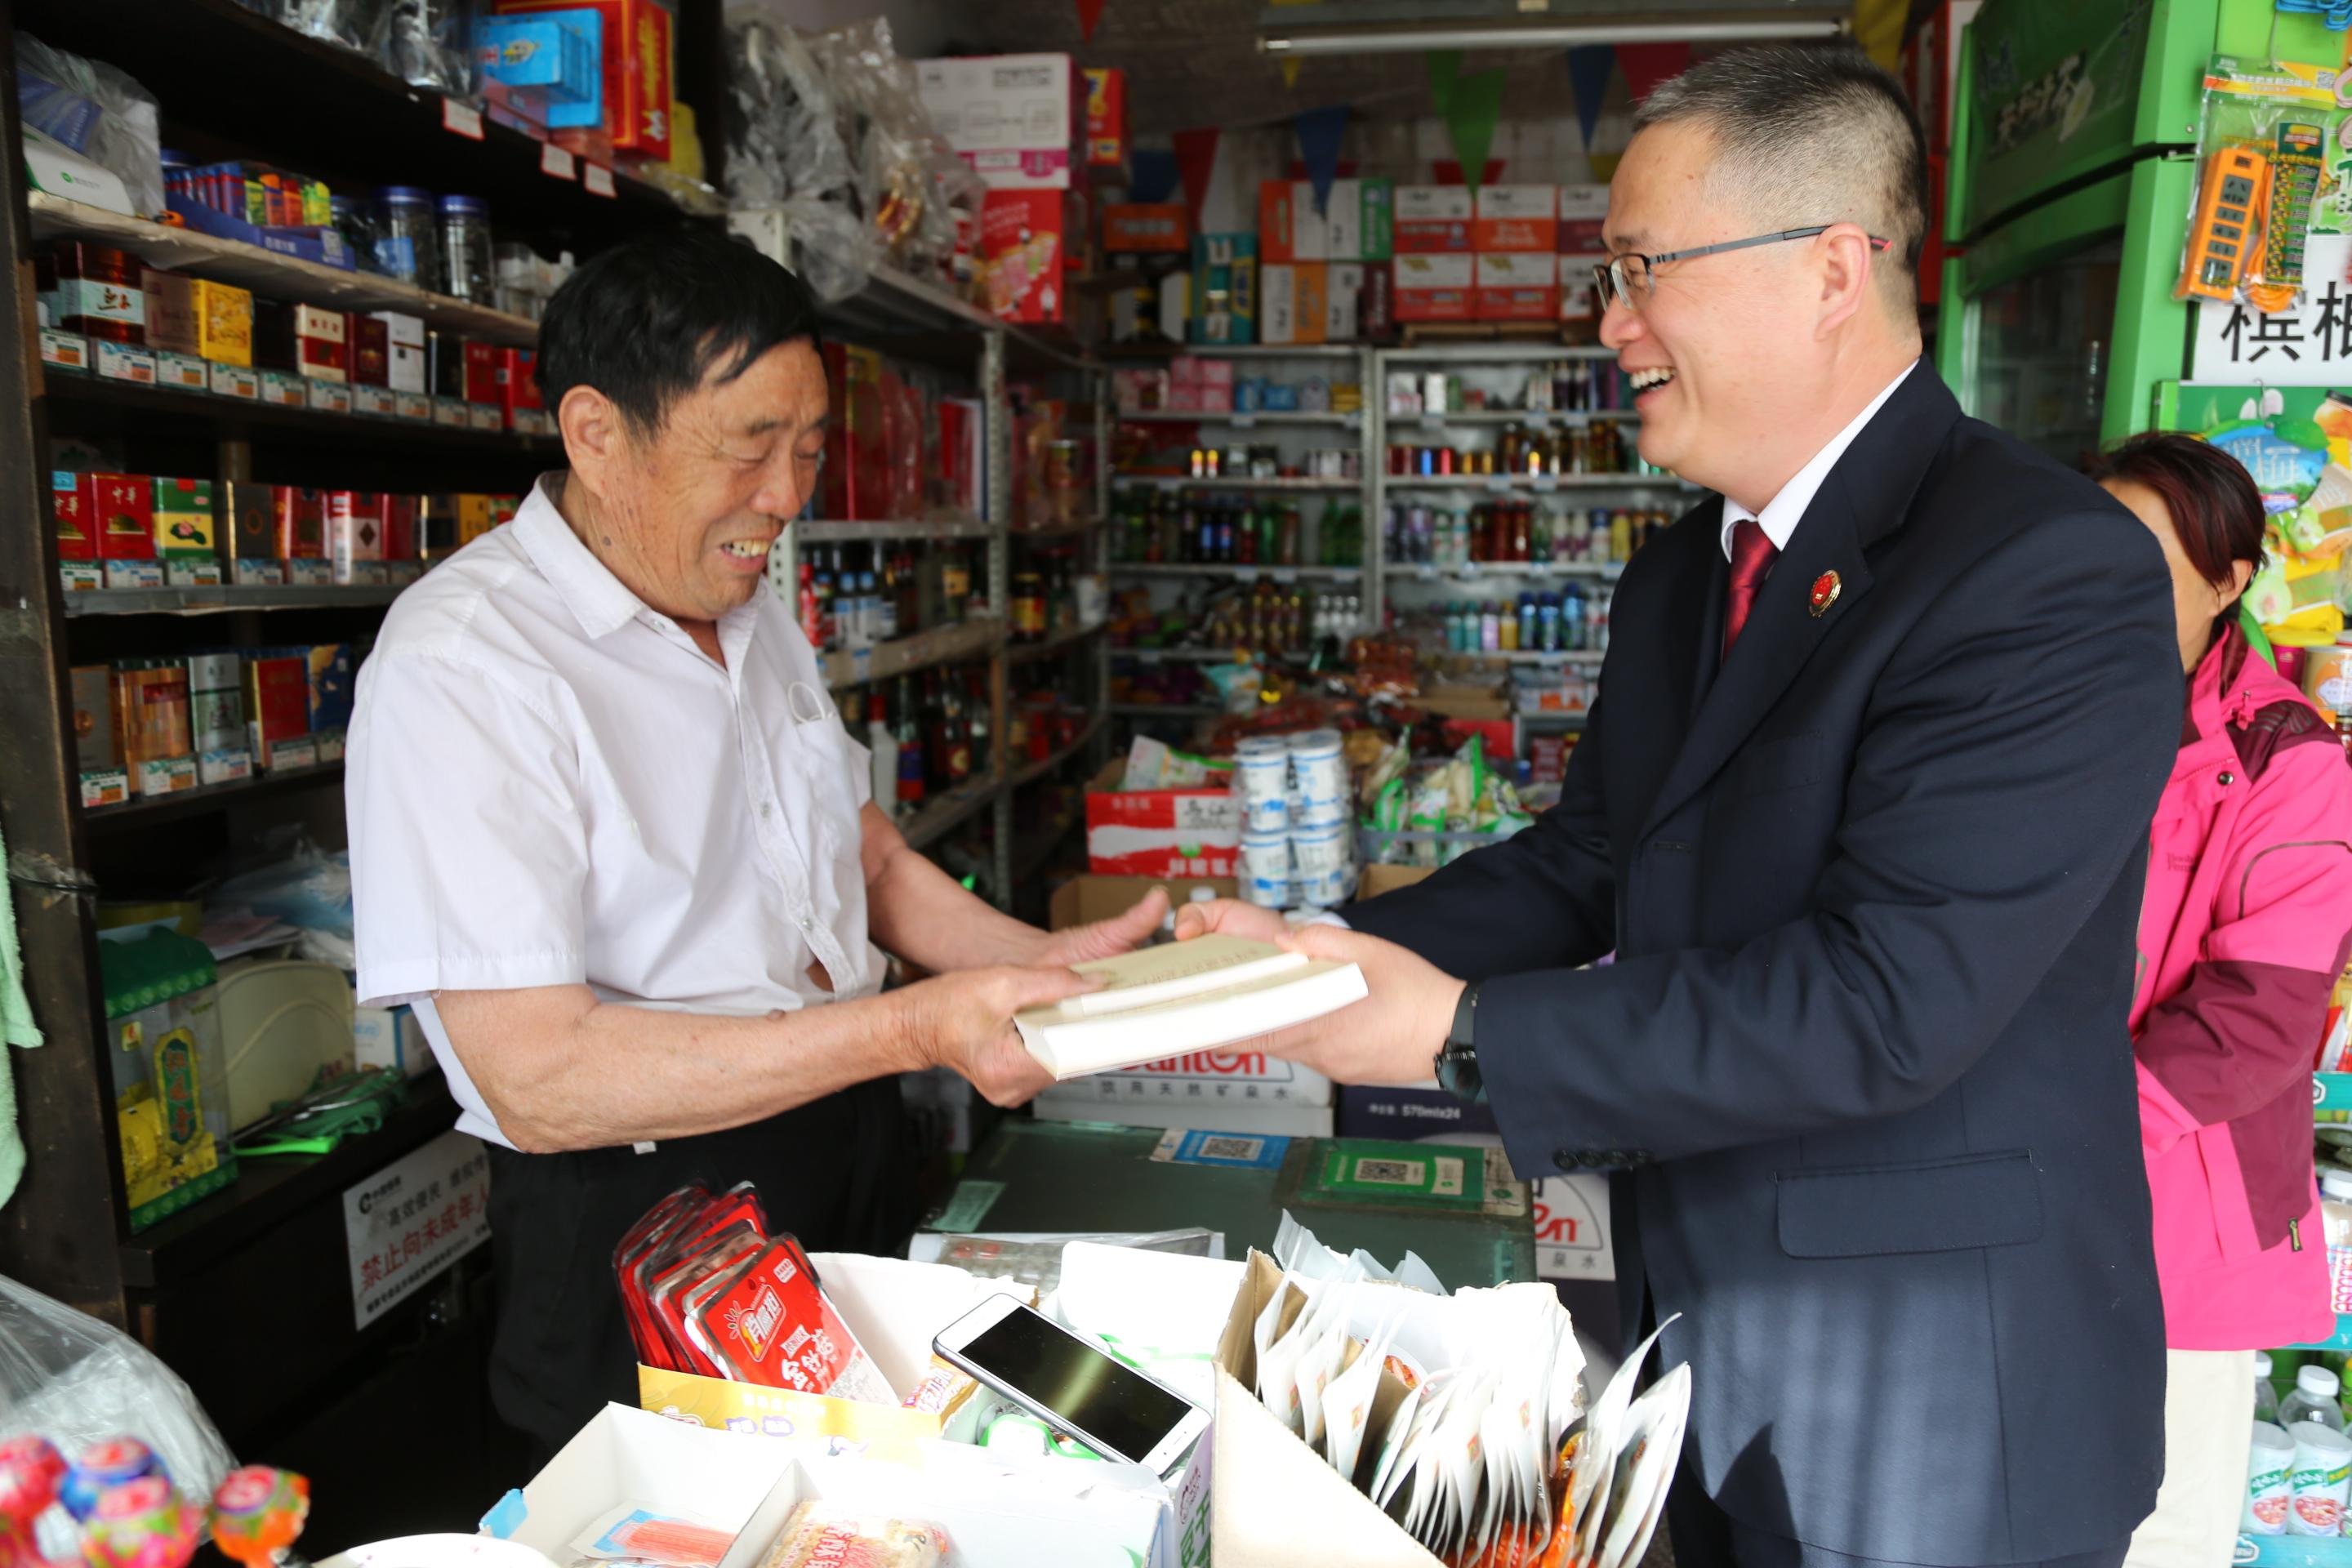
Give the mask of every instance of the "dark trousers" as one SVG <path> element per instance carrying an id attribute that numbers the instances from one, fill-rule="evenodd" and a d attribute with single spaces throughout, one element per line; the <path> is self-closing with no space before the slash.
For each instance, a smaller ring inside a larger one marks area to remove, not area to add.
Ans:
<path id="1" fill-rule="evenodd" d="M 1761 1532 L 1729 1518 L 1701 1489 L 1688 1469 L 1678 1471 L 1666 1503 L 1675 1568 L 1912 1568 L 1835 1552 L 1790 1539 Z M 2129 1544 L 2126 1539 L 2109 1549 L 2032 1564 L 1997 1565 L 2000 1568 L 2120 1568 Z"/>
<path id="2" fill-rule="evenodd" d="M 525 1154 L 491 1145 L 490 1207 L 498 1318 L 490 1361 L 489 1394 L 500 1418 L 530 1436 L 542 1464 L 607 1402 L 636 1405 L 636 1362 L 613 1270 L 614 1249 L 629 1227 L 661 1197 L 695 1178 L 717 1191 L 746 1179 L 755 1184 L 773 1234 L 792 1234 L 808 1251 L 899 1252 L 914 1219 L 912 1177 L 900 1152 L 901 1106 L 895 1079 L 866 1083 L 764 1121 L 711 1135 L 663 1142 L 646 1154 L 625 1147 L 552 1154 Z"/>

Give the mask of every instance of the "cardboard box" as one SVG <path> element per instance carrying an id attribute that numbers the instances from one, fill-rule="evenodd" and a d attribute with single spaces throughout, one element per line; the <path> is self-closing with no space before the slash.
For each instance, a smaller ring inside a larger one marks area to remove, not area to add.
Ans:
<path id="1" fill-rule="evenodd" d="M 246 480 L 229 480 L 223 485 L 220 537 L 223 558 L 228 561 L 275 562 L 278 558 L 278 532 L 274 504 L 274 487 Z"/>
<path id="2" fill-rule="evenodd" d="M 122 756 L 112 695 L 112 671 L 107 665 L 76 666 L 69 671 L 77 767 L 83 773 L 114 770 L 121 765 Z"/>
<path id="3" fill-rule="evenodd" d="M 264 769 L 315 763 L 315 751 L 309 746 L 309 673 L 305 658 L 274 649 L 247 659 L 244 668 L 245 706 L 249 745 L 256 765 Z"/>
<path id="4" fill-rule="evenodd" d="M 247 367 L 253 363 L 254 298 L 249 290 L 233 286 L 148 268 L 142 273 L 146 300 L 148 346 L 190 355 L 219 363 Z"/>
<path id="5" fill-rule="evenodd" d="M 378 497 L 378 516 L 382 525 L 383 558 L 389 563 L 413 563 L 419 559 L 419 498 L 412 495 L 386 492 Z"/>
<path id="6" fill-rule="evenodd" d="M 1180 203 L 1169 204 L 1110 204 L 1103 208 L 1103 247 L 1108 253 L 1182 254 L 1189 248 L 1189 226 L 1186 208 Z"/>
<path id="7" fill-rule="evenodd" d="M 1473 301 L 1474 318 L 1480 321 L 1550 321 L 1559 314 L 1559 258 L 1551 254 L 1483 253 L 1476 258 L 1476 278 Z"/>
<path id="8" fill-rule="evenodd" d="M 305 662 L 305 687 L 309 733 L 321 735 L 345 729 L 352 720 L 355 695 L 355 670 L 352 648 L 346 644 L 324 644 L 309 647 Z"/>
<path id="9" fill-rule="evenodd" d="M 981 221 L 980 266 L 989 307 L 1000 319 L 1022 323 L 1057 323 L 1063 320 L 1067 231 L 1063 191 L 1056 189 L 989 189 L 983 201 Z"/>
<path id="10" fill-rule="evenodd" d="M 1558 192 L 1559 211 L 1556 241 L 1552 248 L 1561 256 L 1604 255 L 1607 248 L 1601 234 L 1608 209 L 1609 187 L 1605 184 L 1563 185 Z"/>
<path id="11" fill-rule="evenodd" d="M 90 475 L 60 469 L 52 471 L 52 506 L 58 557 L 62 561 L 91 561 L 99 558 L 95 487 Z"/>
<path id="12" fill-rule="evenodd" d="M 463 345 L 462 397 L 470 404 L 496 406 L 499 403 L 499 349 L 490 343 L 467 341 Z"/>
<path id="13" fill-rule="evenodd" d="M 1123 791 L 1124 760 L 1112 762 L 1089 783 L 1086 797 L 1089 868 L 1099 873 L 1149 877 L 1232 877 L 1240 841 L 1241 815 L 1238 797 L 1226 788 Z"/>
<path id="14" fill-rule="evenodd" d="M 217 559 L 212 480 L 158 477 L 152 480 L 152 516 L 157 556 L 166 561 L 210 561 Z"/>
<path id="15" fill-rule="evenodd" d="M 1401 253 L 1394 260 L 1394 317 L 1400 322 L 1435 321 L 1466 321 L 1472 320 L 1476 271 L 1475 257 L 1464 253 Z"/>
<path id="16" fill-rule="evenodd" d="M 1333 262 L 1386 261 L 1393 255 L 1393 182 L 1384 177 L 1334 180 L 1321 217 L 1327 227 L 1326 258 Z"/>
<path id="17" fill-rule="evenodd" d="M 499 400 L 508 430 L 535 426 L 535 416 L 542 407 L 535 374 L 536 352 L 531 350 L 509 347 L 499 349 L 498 380 Z"/>
<path id="18" fill-rule="evenodd" d="M 458 548 L 462 547 L 487 534 L 495 524 L 491 497 L 483 494 L 461 493 L 455 498 Z"/>
<path id="19" fill-rule="evenodd" d="M 1438 1568 L 1434 1558 L 1256 1399 L 1253 1323 L 1284 1288 L 1283 1271 L 1267 1256 L 1252 1250 L 1243 1288 L 1235 1294 L 1217 1351 L 1211 1493 L 1212 1559 L 1218 1568 L 1293 1568 L 1300 1563 L 1346 1563 L 1352 1568 Z M 1403 1392 L 1391 1376 L 1382 1376 L 1382 1394 L 1391 1411 Z"/>
<path id="20" fill-rule="evenodd" d="M 1263 270 L 1260 299 L 1261 321 L 1260 341 L 1268 344 L 1310 344 L 1325 342 L 1329 323 L 1328 286 L 1329 264 L 1321 261 L 1266 266 Z"/>
<path id="21" fill-rule="evenodd" d="M 613 146 L 663 163 L 671 157 L 672 67 L 671 12 L 655 0 L 498 0 L 493 9 L 502 15 L 581 8 L 595 10 L 602 19 L 602 87 L 604 125 Z"/>
<path id="22" fill-rule="evenodd" d="M 1314 205 L 1312 184 L 1307 181 L 1270 180 L 1260 183 L 1257 233 L 1259 259 L 1265 265 L 1328 259 L 1329 226 Z"/>
<path id="23" fill-rule="evenodd" d="M 348 383 L 349 362 L 348 319 L 343 312 L 299 303 L 292 308 L 292 322 L 297 362 L 294 368 L 306 378 L 335 385 Z"/>
<path id="24" fill-rule="evenodd" d="M 1328 266 L 1325 307 L 1324 341 L 1330 342 L 1356 342 L 1361 334 L 1360 304 L 1368 269 L 1366 264 L 1333 262 Z"/>
<path id="25" fill-rule="evenodd" d="M 1118 170 L 1125 167 L 1130 149 L 1125 70 L 1116 68 L 1087 68 L 1083 71 L 1087 89 L 1086 132 L 1087 164 L 1093 169 Z"/>
<path id="26" fill-rule="evenodd" d="M 350 384 L 358 386 L 389 389 L 389 340 L 387 325 L 375 316 L 355 313 L 347 316 L 348 367 Z"/>
<path id="27" fill-rule="evenodd" d="M 394 1068 L 410 1079 L 420 1076 L 435 1064 L 420 1022 L 410 1006 L 388 1008 L 353 1006 L 353 1067 L 361 1071 Z"/>
<path id="28" fill-rule="evenodd" d="M 327 495 L 321 490 L 289 486 L 271 486 L 275 528 L 274 557 L 285 562 L 327 559 L 326 517 Z"/>
<path id="29" fill-rule="evenodd" d="M 154 558 L 152 480 L 145 475 L 100 473 L 85 476 L 90 487 L 90 506 L 96 521 L 99 556 L 107 561 L 147 561 Z"/>
<path id="30" fill-rule="evenodd" d="M 1198 343 L 1234 346 L 1254 342 L 1257 306 L 1256 272 L 1258 258 L 1255 235 L 1197 235 L 1192 242 L 1191 341 Z"/>
<path id="31" fill-rule="evenodd" d="M 377 492 L 338 490 L 327 494 L 327 525 L 329 557 L 333 564 L 334 582 L 348 584 L 357 580 L 353 565 L 362 562 L 379 562 L 384 559 L 381 499 Z"/>
<path id="32" fill-rule="evenodd" d="M 918 89 L 936 131 L 992 187 L 1003 189 L 1067 189 L 1071 183 L 1072 150 L 1078 141 L 1073 106 L 1081 87 L 1067 54 L 1029 54 L 930 59 L 917 62 Z"/>
<path id="33" fill-rule="evenodd" d="M 1475 198 L 1476 214 L 1472 231 L 1473 247 L 1477 253 L 1553 253 L 1557 240 L 1559 187 L 1551 185 L 1489 185 L 1482 186 Z"/>
<path id="34" fill-rule="evenodd" d="M 1156 888 L 1166 890 L 1172 907 L 1190 901 L 1194 891 L 1205 889 L 1217 898 L 1237 897 L 1238 884 L 1234 878 L 1177 879 L 1089 874 L 1076 876 L 1054 891 L 1049 904 L 1049 929 L 1056 931 L 1108 919 L 1127 911 Z"/>
<path id="35" fill-rule="evenodd" d="M 1433 873 L 1433 867 L 1372 865 L 1364 867 L 1360 875 L 1357 898 L 1360 901 L 1419 882 Z"/>
<path id="36" fill-rule="evenodd" d="M 191 727 L 194 748 L 200 753 L 244 746 L 247 737 L 242 701 L 242 658 L 235 650 L 193 654 L 186 658 L 191 707 Z"/>
<path id="37" fill-rule="evenodd" d="M 375 312 L 371 319 L 383 324 L 387 361 L 386 384 L 395 393 L 424 394 L 429 390 L 425 329 L 421 319 L 395 312 Z"/>
<path id="38" fill-rule="evenodd" d="M 1396 186 L 1393 214 L 1393 253 L 1397 256 L 1472 252 L 1475 207 L 1471 194 L 1465 186 Z"/>

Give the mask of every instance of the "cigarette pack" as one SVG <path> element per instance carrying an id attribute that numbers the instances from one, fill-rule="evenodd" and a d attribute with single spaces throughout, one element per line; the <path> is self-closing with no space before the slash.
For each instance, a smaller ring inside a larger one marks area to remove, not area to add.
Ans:
<path id="1" fill-rule="evenodd" d="M 191 654 L 186 660 L 194 748 L 198 753 L 243 747 L 247 740 L 243 706 L 242 658 L 234 650 Z"/>
<path id="2" fill-rule="evenodd" d="M 216 558 L 212 480 L 158 477 L 152 481 L 152 519 L 157 556 L 167 561 L 209 561 Z"/>
<path id="3" fill-rule="evenodd" d="M 307 740 L 310 679 L 306 657 L 281 649 L 264 651 L 246 662 L 244 672 L 245 710 L 249 743 L 256 764 L 265 769 L 282 765 L 276 750 L 279 744 Z"/>
<path id="4" fill-rule="evenodd" d="M 116 710 L 112 692 L 112 670 L 105 665 L 73 667 L 70 676 L 77 766 L 83 773 L 118 768 L 122 761 Z"/>
<path id="5" fill-rule="evenodd" d="M 468 342 L 463 345 L 463 399 L 470 403 L 497 405 L 499 402 L 499 352 L 494 344 Z"/>
<path id="6" fill-rule="evenodd" d="M 99 555 L 105 560 L 152 560 L 154 553 L 152 492 L 151 479 L 142 475 L 101 473 L 87 476 L 92 489 L 92 499 L 98 527 Z"/>
<path id="7" fill-rule="evenodd" d="M 179 661 L 169 659 L 119 660 L 114 667 L 113 695 L 118 733 L 134 780 L 140 780 L 142 763 L 188 756 L 193 752 L 187 670 Z M 138 786 L 144 793 L 153 793 L 143 781 Z"/>
<path id="8" fill-rule="evenodd" d="M 273 553 L 278 559 L 289 562 L 327 559 L 325 493 L 316 489 L 286 486 L 272 487 L 276 542 Z"/>
<path id="9" fill-rule="evenodd" d="M 151 268 L 142 272 L 147 311 L 147 340 L 150 347 L 194 356 L 217 363 L 239 366 L 252 365 L 255 318 L 254 299 L 249 289 Z"/>
<path id="10" fill-rule="evenodd" d="M 354 698 L 354 659 L 349 644 L 313 645 L 307 653 L 306 687 L 310 732 L 316 734 L 347 728 L 352 716 Z"/>
<path id="11" fill-rule="evenodd" d="M 61 561 L 89 561 L 99 559 L 99 538 L 94 523 L 96 506 L 92 476 L 60 469 L 52 471 L 52 499 L 58 555 Z"/>
<path id="12" fill-rule="evenodd" d="M 347 316 L 347 338 L 349 349 L 349 379 L 353 385 L 390 388 L 390 343 L 388 328 L 382 317 L 355 313 Z"/>

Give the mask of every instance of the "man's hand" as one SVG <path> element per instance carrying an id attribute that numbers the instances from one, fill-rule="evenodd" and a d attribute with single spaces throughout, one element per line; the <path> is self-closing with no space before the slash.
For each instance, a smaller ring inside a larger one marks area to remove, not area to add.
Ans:
<path id="1" fill-rule="evenodd" d="M 959 972 L 922 982 L 903 991 L 917 1050 L 926 1063 L 950 1068 L 967 1079 L 992 1103 L 1007 1109 L 1025 1103 L 1055 1079 L 1026 1051 L 1011 1020 L 1014 1012 L 1052 1004 L 1095 988 L 1097 983 L 1065 967 L 1034 968 L 1003 966 Z"/>
<path id="2" fill-rule="evenodd" d="M 1280 942 L 1293 929 L 1281 912 L 1232 899 L 1185 904 L 1177 912 L 1175 933 L 1180 942 L 1213 933 L 1234 936 L 1267 942 Z"/>
<path id="3" fill-rule="evenodd" d="M 1160 925 L 1169 906 L 1165 889 L 1155 887 L 1140 900 L 1122 914 L 1103 921 L 1045 934 L 1032 963 L 1040 967 L 1061 966 L 1112 957 L 1129 952 L 1149 938 Z"/>
<path id="4" fill-rule="evenodd" d="M 1420 1082 L 1431 1078 L 1465 983 L 1445 973 L 1403 947 L 1368 935 L 1325 925 L 1308 925 L 1282 935 L 1280 945 L 1313 958 L 1358 963 L 1368 985 L 1368 997 L 1336 1012 L 1248 1043 L 1270 1055 L 1302 1063 L 1341 1083 L 1396 1085 Z M 1255 935 L 1254 928 L 1235 934 Z"/>

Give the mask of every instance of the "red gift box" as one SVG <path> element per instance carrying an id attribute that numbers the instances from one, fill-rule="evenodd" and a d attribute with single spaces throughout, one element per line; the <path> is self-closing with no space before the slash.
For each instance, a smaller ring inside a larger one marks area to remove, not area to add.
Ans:
<path id="1" fill-rule="evenodd" d="M 152 480 L 148 476 L 100 473 L 85 477 L 91 487 L 91 514 L 96 522 L 99 556 L 110 560 L 147 560 L 154 558 Z"/>
<path id="2" fill-rule="evenodd" d="M 384 493 L 378 498 L 378 515 L 381 526 L 383 560 L 397 562 L 412 562 L 418 559 L 418 534 L 419 498 L 413 495 Z"/>
<path id="3" fill-rule="evenodd" d="M 1062 321 L 1066 241 L 1064 192 L 1057 190 L 1006 190 L 991 188 L 982 209 L 981 268 L 991 309 L 1000 319 L 1024 323 L 1057 323 Z"/>
<path id="4" fill-rule="evenodd" d="M 602 16 L 602 58 L 604 123 L 613 147 L 632 152 L 656 162 L 668 162 L 672 153 L 671 122 L 672 98 L 670 12 L 654 0 L 499 0 L 494 10 L 502 15 L 563 9 L 593 9 Z"/>
<path id="5" fill-rule="evenodd" d="M 824 350 L 827 376 L 835 390 L 836 416 L 827 429 L 824 513 L 834 521 L 884 521 L 889 517 L 887 477 L 888 458 L 884 448 L 884 368 L 879 355 L 871 351 L 829 342 Z"/>
<path id="6" fill-rule="evenodd" d="M 326 559 L 325 496 L 318 489 L 278 485 L 271 489 L 276 534 L 276 555 L 280 560 Z"/>
<path id="7" fill-rule="evenodd" d="M 99 542 L 94 521 L 97 512 L 92 475 L 57 470 L 53 475 L 53 507 L 58 559 L 65 561 L 84 561 L 99 559 Z"/>
<path id="8" fill-rule="evenodd" d="M 499 350 L 493 344 L 468 341 L 464 343 L 464 400 L 471 404 L 499 405 Z"/>
<path id="9" fill-rule="evenodd" d="M 499 395 L 497 400 L 504 411 L 507 428 L 514 429 L 516 410 L 539 410 L 541 404 L 535 375 L 535 351 L 505 347 L 499 351 L 497 374 Z"/>
<path id="10" fill-rule="evenodd" d="M 382 387 L 389 387 L 390 353 L 389 328 L 384 321 L 371 315 L 352 313 L 346 316 L 349 359 L 349 378 L 352 384 Z"/>

